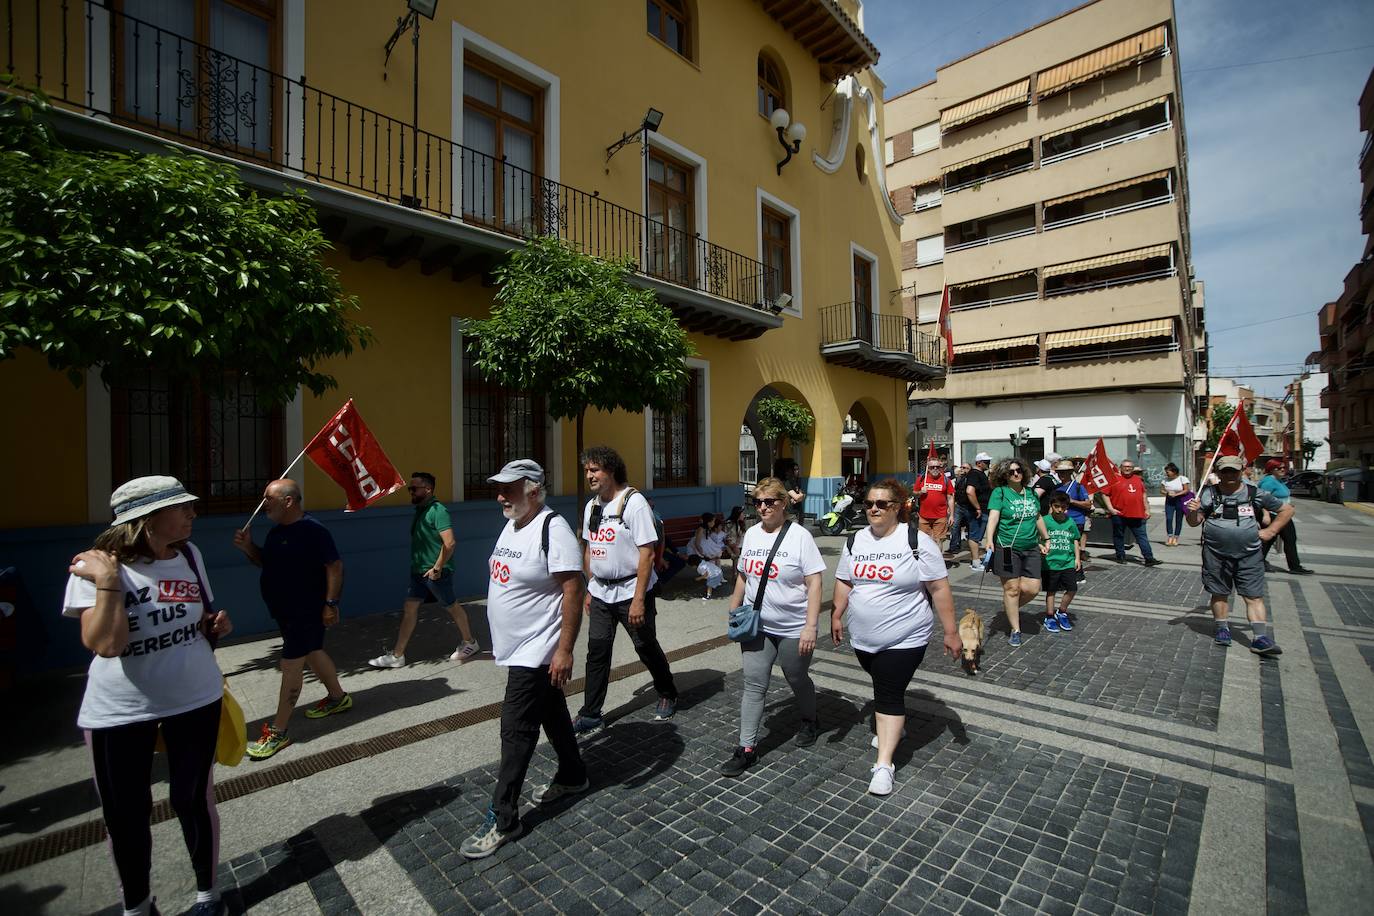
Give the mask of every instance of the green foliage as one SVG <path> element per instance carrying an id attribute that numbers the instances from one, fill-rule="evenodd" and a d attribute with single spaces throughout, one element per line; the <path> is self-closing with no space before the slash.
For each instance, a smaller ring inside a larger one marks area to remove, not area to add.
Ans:
<path id="1" fill-rule="evenodd" d="M 62 148 L 43 119 L 46 102 L 0 93 L 0 359 L 12 358 L 20 348 L 33 348 L 78 385 L 88 368 L 99 366 L 106 382 L 130 370 L 154 368 L 180 379 L 201 378 L 213 388 L 226 369 L 243 374 L 269 402 L 286 402 L 301 385 L 318 395 L 337 383 L 315 367 L 323 360 L 347 354 L 371 341 L 371 331 L 352 322 L 357 300 L 344 294 L 336 274 L 318 260 L 328 244 L 318 230 L 314 211 L 304 195 L 260 196 L 244 187 L 233 169 L 196 156 L 93 152 Z"/>
<path id="2" fill-rule="evenodd" d="M 767 397 L 759 400 L 755 406 L 756 414 L 767 438 L 778 444 L 785 438 L 794 445 L 804 445 L 811 441 L 814 424 L 814 415 L 805 405 L 789 399 L 780 397 Z"/>
<path id="3" fill-rule="evenodd" d="M 1214 451 L 1221 435 L 1230 421 L 1236 409 L 1234 405 L 1223 402 L 1213 405 L 1211 412 L 1209 433 L 1204 446 L 1204 451 Z"/>

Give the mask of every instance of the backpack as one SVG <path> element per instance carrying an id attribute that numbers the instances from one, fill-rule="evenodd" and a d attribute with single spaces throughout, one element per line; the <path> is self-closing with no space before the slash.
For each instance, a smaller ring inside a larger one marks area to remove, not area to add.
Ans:
<path id="1" fill-rule="evenodd" d="M 655 546 L 655 557 L 661 557 L 667 545 L 664 524 L 656 512 L 650 507 L 657 539 Z M 628 524 L 623 517 L 630 498 L 640 492 L 632 487 L 626 487 L 624 495 L 620 502 L 619 513 L 615 515 L 603 515 L 603 519 L 608 518 L 614 518 L 618 520 L 626 531 L 630 530 Z M 587 502 L 588 507 L 595 507 L 596 496 Z M 644 497 L 646 504 L 648 497 Z M 547 544 L 547 537 L 543 543 Z"/>
<path id="2" fill-rule="evenodd" d="M 1257 525 L 1262 517 L 1262 513 L 1269 511 L 1259 501 L 1259 489 L 1255 484 L 1244 483 L 1247 491 L 1247 501 L 1252 505 Z M 1220 495 L 1215 485 L 1207 484 L 1198 494 L 1198 498 L 1201 502 L 1203 492 L 1211 491 L 1211 503 L 1202 509 L 1204 520 L 1209 519 L 1221 506 L 1219 499 Z"/>
<path id="3" fill-rule="evenodd" d="M 912 523 L 908 523 L 909 545 L 912 551 L 913 555 L 919 557 L 919 535 L 920 531 L 918 526 Z M 849 533 L 846 540 L 846 549 L 852 554 L 853 545 L 858 532 L 857 530 Z"/>

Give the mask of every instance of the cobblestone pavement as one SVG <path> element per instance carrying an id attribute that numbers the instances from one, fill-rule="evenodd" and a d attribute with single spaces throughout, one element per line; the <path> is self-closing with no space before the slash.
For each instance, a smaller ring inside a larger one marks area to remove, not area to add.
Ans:
<path id="1" fill-rule="evenodd" d="M 523 835 L 484 861 L 468 862 L 456 851 L 487 811 L 499 745 L 494 722 L 479 723 L 222 804 L 225 819 L 264 819 L 226 847 L 220 882 L 232 911 L 322 913 L 758 913 L 1352 913 L 1374 898 L 1374 570 L 1357 560 L 1374 548 L 1374 526 L 1345 509 L 1305 507 L 1304 560 L 1319 577 L 1269 576 L 1269 600 L 1282 658 L 1264 661 L 1248 652 L 1248 630 L 1235 615 L 1236 645 L 1217 649 L 1199 588 L 1196 549 L 1157 550 L 1168 564 L 1155 569 L 1101 562 L 1074 603 L 1072 633 L 1044 633 L 1032 614 L 1023 614 L 1024 648 L 1007 647 L 997 584 L 959 568 L 952 576 L 957 606 L 978 608 L 990 630 L 981 676 L 966 677 L 951 660 L 929 655 L 908 696 L 908 736 L 898 748 L 895 793 L 881 800 L 865 792 L 873 758 L 868 683 L 850 651 L 824 640 L 811 669 L 821 691 L 822 735 L 812 748 L 793 745 L 798 717 L 780 673 L 769 694 L 761 761 L 737 781 L 716 774 L 733 747 L 740 691 L 737 649 L 697 643 L 674 663 L 686 688 L 675 720 L 651 722 L 652 691 L 642 673 L 613 684 L 614 723 L 584 745 L 593 789 L 545 810 L 528 804 L 529 791 L 552 776 L 553 757 L 542 742 L 526 784 Z M 7 911 L 89 912 L 106 904 L 74 906 L 72 895 L 44 891 L 81 872 L 108 874 L 102 851 L 93 846 L 0 876 L 0 907 Z M 154 829 L 170 871 L 186 871 L 174 820 Z"/>

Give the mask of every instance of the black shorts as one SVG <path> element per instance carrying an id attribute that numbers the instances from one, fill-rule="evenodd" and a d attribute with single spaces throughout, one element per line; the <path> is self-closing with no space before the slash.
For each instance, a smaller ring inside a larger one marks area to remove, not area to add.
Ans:
<path id="1" fill-rule="evenodd" d="M 1074 593 L 1079 589 L 1078 570 L 1073 569 L 1061 570 L 1050 569 L 1046 567 L 1042 572 L 1042 591 L 1048 594 L 1053 594 L 1061 592 Z"/>
<path id="2" fill-rule="evenodd" d="M 873 684 L 875 711 L 885 715 L 906 715 L 905 693 L 926 651 L 926 645 L 912 648 L 897 648 L 871 653 L 856 649 L 855 654 L 863 670 L 869 674 Z"/>
<path id="3" fill-rule="evenodd" d="M 1024 549 L 1016 549 L 1011 547 L 997 546 L 993 550 L 990 570 L 1000 579 L 1021 578 L 1040 579 L 1042 566 L 1040 549 L 1034 546 Z"/>
<path id="4" fill-rule="evenodd" d="M 322 619 L 322 609 L 312 612 L 304 612 L 290 617 L 278 618 L 278 626 L 283 639 L 282 658 L 286 660 L 292 660 L 305 657 L 312 652 L 323 648 L 325 629 Z"/>

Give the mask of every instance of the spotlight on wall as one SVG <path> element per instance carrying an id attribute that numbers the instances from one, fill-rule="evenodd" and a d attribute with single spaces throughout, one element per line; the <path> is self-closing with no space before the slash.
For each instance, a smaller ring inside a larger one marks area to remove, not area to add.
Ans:
<path id="1" fill-rule="evenodd" d="M 793 298 L 789 293 L 783 292 L 767 306 L 775 314 L 779 314 L 791 305 Z"/>
<path id="2" fill-rule="evenodd" d="M 777 165 L 777 174 L 781 174 L 782 169 L 800 149 L 801 142 L 806 138 L 806 127 L 800 122 L 793 122 L 789 113 L 783 108 L 776 108 L 770 116 L 770 124 L 776 130 L 779 141 L 785 152 L 785 156 Z"/>
<path id="3" fill-rule="evenodd" d="M 650 106 L 640 124 L 634 130 L 626 132 L 620 139 L 607 148 L 607 161 L 622 148 L 635 140 L 640 139 L 647 144 L 647 134 L 658 131 L 664 116 L 662 112 Z"/>

